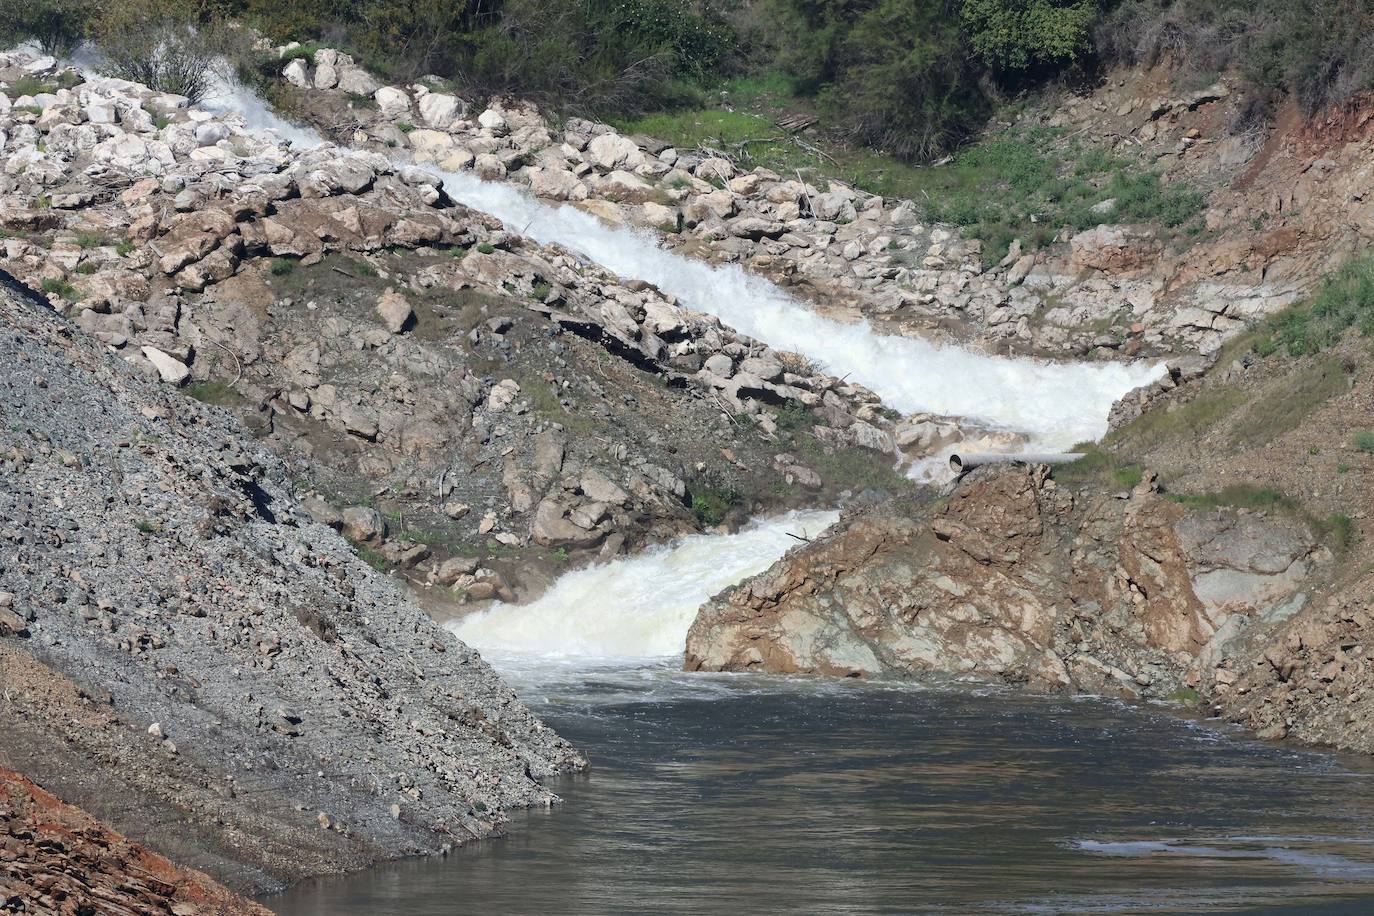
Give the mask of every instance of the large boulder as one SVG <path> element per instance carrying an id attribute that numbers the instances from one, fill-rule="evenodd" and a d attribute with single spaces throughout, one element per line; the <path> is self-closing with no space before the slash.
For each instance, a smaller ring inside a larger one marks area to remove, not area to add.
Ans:
<path id="1" fill-rule="evenodd" d="M 382 294 L 377 304 L 376 310 L 385 327 L 393 334 L 400 334 L 407 330 L 413 324 L 415 317 L 412 307 L 405 297 L 393 290 L 389 289 Z"/>
<path id="2" fill-rule="evenodd" d="M 607 172 L 622 169 L 634 169 L 644 164 L 645 158 L 638 146 L 630 139 L 614 133 L 606 133 L 592 139 L 587 148 L 587 158 L 596 167 Z"/>
<path id="3" fill-rule="evenodd" d="M 597 528 L 589 530 L 569 520 L 569 508 L 563 503 L 553 498 L 545 498 L 537 507 L 531 529 L 531 537 L 538 545 L 554 548 L 585 548 L 597 545 L 605 537 L 605 532 Z M 583 517 L 578 517 L 582 522 L 587 520 Z"/>
<path id="4" fill-rule="evenodd" d="M 410 96 L 402 89 L 388 86 L 377 89 L 373 96 L 383 117 L 394 120 L 408 117 L 411 112 L 411 103 Z"/>
<path id="5" fill-rule="evenodd" d="M 452 95 L 431 92 L 422 97 L 417 104 L 422 119 L 429 126 L 439 130 L 446 130 L 466 113 L 466 102 Z"/>

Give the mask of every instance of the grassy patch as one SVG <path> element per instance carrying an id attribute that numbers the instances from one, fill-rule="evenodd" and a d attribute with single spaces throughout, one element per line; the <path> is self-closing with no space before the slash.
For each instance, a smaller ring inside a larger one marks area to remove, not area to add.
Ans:
<path id="1" fill-rule="evenodd" d="M 1312 521 L 1314 530 L 1328 543 L 1338 551 L 1343 552 L 1354 546 L 1357 539 L 1354 521 L 1351 517 L 1343 513 L 1333 513 L 1325 518 Z"/>
<path id="2" fill-rule="evenodd" d="M 1162 183 L 1158 175 L 1129 160 L 1063 137 L 1062 131 L 1041 127 L 1008 129 L 968 148 L 946 165 L 916 165 L 861 147 L 827 146 L 825 160 L 778 129 L 769 117 L 749 112 L 708 109 L 655 114 L 616 125 L 626 133 L 645 133 L 686 149 L 704 145 L 735 155 L 746 168 L 760 165 L 785 175 L 831 175 L 870 193 L 914 200 L 926 220 L 954 224 L 985 243 L 985 262 L 1001 259 L 1014 238 L 1031 250 L 1051 241 L 1060 229 L 1080 230 L 1106 222 L 1146 223 L 1177 231 L 1201 231 L 1199 216 L 1206 202 L 1204 193 Z M 1111 199 L 1116 202 L 1107 213 L 1094 213 L 1092 208 Z"/>
<path id="3" fill-rule="evenodd" d="M 810 409 L 798 401 L 789 400 L 782 408 L 776 412 L 776 422 L 779 429 L 788 432 L 796 432 L 808 429 L 816 424 L 817 419 Z"/>
<path id="4" fill-rule="evenodd" d="M 1054 478 L 1061 483 L 1081 485 L 1090 483 L 1119 490 L 1135 488 L 1143 479 L 1143 468 L 1138 464 L 1124 460 L 1119 456 L 1092 443 L 1084 443 L 1074 447 L 1073 452 L 1082 453 L 1083 457 L 1073 462 L 1056 466 L 1053 471 Z"/>
<path id="5" fill-rule="evenodd" d="M 1374 430 L 1362 430 L 1355 433 L 1352 438 L 1352 442 L 1355 448 L 1360 451 L 1374 454 Z"/>
<path id="6" fill-rule="evenodd" d="M 538 375 L 524 374 L 517 380 L 521 387 L 521 396 L 529 405 L 531 412 L 546 419 L 559 423 L 575 435 L 589 436 L 598 430 L 598 425 L 589 415 L 565 409 L 554 386 Z"/>
<path id="7" fill-rule="evenodd" d="M 269 272 L 274 276 L 280 277 L 288 275 L 294 271 L 296 266 L 294 261 L 284 258 L 276 258 L 270 263 Z"/>
<path id="8" fill-rule="evenodd" d="M 42 279 L 41 288 L 44 293 L 51 296 L 57 296 L 74 302 L 79 298 L 79 294 L 75 287 L 65 279 L 52 277 Z"/>
<path id="9" fill-rule="evenodd" d="M 1238 412 L 1232 423 L 1231 439 L 1238 445 L 1257 445 L 1269 442 L 1299 425 L 1330 397 L 1348 389 L 1349 373 L 1340 359 L 1331 356 L 1306 367 L 1294 374 L 1276 379 L 1252 399 L 1249 406 Z"/>
<path id="10" fill-rule="evenodd" d="M 1306 301 L 1295 304 L 1265 320 L 1253 345 L 1255 352 L 1266 355 L 1282 349 L 1295 356 L 1319 352 L 1335 345 L 1350 327 L 1357 327 L 1364 336 L 1374 335 L 1374 255 L 1366 255 L 1348 261 Z"/>
<path id="11" fill-rule="evenodd" d="M 244 399 L 230 384 L 220 381 L 210 380 L 191 384 L 185 391 L 191 397 L 204 403 L 225 407 L 232 406 L 243 403 Z"/>
<path id="12" fill-rule="evenodd" d="M 110 244 L 108 238 L 98 233 L 79 233 L 76 238 L 77 245 L 84 250 L 90 250 Z"/>
<path id="13" fill-rule="evenodd" d="M 1231 416 L 1246 400 L 1245 394 L 1236 388 L 1224 387 L 1204 391 L 1186 403 L 1168 408 L 1148 411 L 1132 423 L 1109 434 L 1106 441 L 1113 444 L 1126 443 L 1136 447 L 1148 447 L 1166 442 L 1197 438 Z"/>
<path id="14" fill-rule="evenodd" d="M 1299 503 L 1270 487 L 1261 487 L 1249 484 L 1234 484 L 1217 491 L 1191 494 L 1173 493 L 1166 494 L 1166 498 L 1176 503 L 1192 508 L 1240 508 L 1262 510 L 1299 510 Z"/>
<path id="15" fill-rule="evenodd" d="M 388 563 L 385 557 L 377 550 L 367 547 L 359 545 L 355 545 L 356 552 L 360 559 L 379 572 L 385 572 L 388 568 Z"/>
<path id="16" fill-rule="evenodd" d="M 479 253 L 486 255 L 492 254 L 496 249 L 492 244 L 484 242 L 477 245 L 476 248 Z"/>

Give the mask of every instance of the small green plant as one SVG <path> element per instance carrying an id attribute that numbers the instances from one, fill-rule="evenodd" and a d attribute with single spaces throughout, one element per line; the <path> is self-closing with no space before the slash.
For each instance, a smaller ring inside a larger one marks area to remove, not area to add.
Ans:
<path id="1" fill-rule="evenodd" d="M 79 295 L 75 287 L 65 279 L 48 277 L 43 279 L 41 286 L 42 291 L 47 295 L 58 296 L 64 299 L 75 301 Z"/>
<path id="2" fill-rule="evenodd" d="M 402 121 L 404 122 L 397 122 L 396 127 L 399 131 L 405 134 L 408 134 L 416 129 L 414 124 Z"/>
<path id="3" fill-rule="evenodd" d="M 154 534 L 157 530 L 157 526 L 152 522 L 146 519 L 141 519 L 135 522 L 135 526 L 137 530 L 145 534 Z"/>
<path id="4" fill-rule="evenodd" d="M 360 545 L 355 547 L 358 556 L 361 559 L 375 570 L 384 572 L 389 567 L 386 558 L 377 550 Z"/>
<path id="5" fill-rule="evenodd" d="M 731 508 L 740 501 L 739 494 L 729 490 L 703 490 L 692 495 L 692 508 L 700 523 L 707 526 L 717 526 L 724 522 Z"/>
<path id="6" fill-rule="evenodd" d="M 358 275 L 365 278 L 374 279 L 379 277 L 377 269 L 370 263 L 364 260 L 358 260 L 345 258 L 344 260 L 348 267 Z"/>
<path id="7" fill-rule="evenodd" d="M 269 272 L 274 276 L 281 277 L 291 274 L 295 269 L 295 263 L 289 259 L 281 258 L 277 258 L 272 261 L 269 267 Z"/>
<path id="8" fill-rule="evenodd" d="M 153 121 L 155 128 L 160 131 L 166 128 L 172 123 L 170 119 L 163 115 L 159 115 L 153 118 Z"/>
<path id="9" fill-rule="evenodd" d="M 1355 544 L 1356 536 L 1354 520 L 1348 515 L 1341 513 L 1334 513 L 1315 523 L 1314 527 L 1319 535 L 1330 542 L 1333 547 L 1340 551 L 1346 551 Z"/>
<path id="10" fill-rule="evenodd" d="M 80 233 L 76 238 L 76 242 L 81 249 L 86 250 L 90 250 L 110 244 L 109 241 L 105 236 L 94 233 Z"/>
<path id="11" fill-rule="evenodd" d="M 810 409 L 798 401 L 788 401 L 781 410 L 777 411 L 776 422 L 779 429 L 789 432 L 795 432 L 814 425 L 815 419 Z"/>
<path id="12" fill-rule="evenodd" d="M 540 281 L 533 286 L 530 296 L 531 299 L 542 302 L 547 298 L 551 291 L 551 287 L 548 283 Z"/>
<path id="13" fill-rule="evenodd" d="M 33 115 L 41 115 L 42 109 L 35 105 L 16 105 L 11 108 L 11 112 L 25 113 Z"/>
<path id="14" fill-rule="evenodd" d="M 553 563 L 558 566 L 564 566 L 568 562 L 569 556 L 568 552 L 566 548 L 560 547 L 555 550 L 551 557 Z"/>
<path id="15" fill-rule="evenodd" d="M 221 406 L 231 406 L 242 401 L 242 396 L 228 383 L 215 380 L 208 380 L 193 383 L 186 389 L 186 393 L 194 399 L 209 404 Z"/>
<path id="16" fill-rule="evenodd" d="M 1197 691 L 1190 687 L 1180 687 L 1171 694 L 1169 699 L 1175 702 L 1188 707 L 1193 708 L 1197 707 L 1200 703 L 1201 699 Z"/>
<path id="17" fill-rule="evenodd" d="M 132 253 L 136 247 L 133 242 L 126 240 L 119 242 L 116 246 L 116 251 L 121 257 L 125 257 Z"/>
<path id="18" fill-rule="evenodd" d="M 484 242 L 476 246 L 478 252 L 485 255 L 491 255 L 496 249 L 492 244 Z"/>
<path id="19" fill-rule="evenodd" d="M 1344 462 L 1340 462 L 1337 466 L 1336 470 L 1338 474 L 1345 474 L 1349 472 L 1350 468 L 1349 464 Z"/>
<path id="20" fill-rule="evenodd" d="M 91 275 L 96 273 L 99 269 L 98 264 L 88 261 L 80 264 L 74 269 L 76 273 L 84 275 Z"/>
<path id="21" fill-rule="evenodd" d="M 1355 448 L 1362 452 L 1374 454 L 1374 430 L 1362 430 L 1355 433 L 1352 440 Z"/>
<path id="22" fill-rule="evenodd" d="M 1304 302 L 1296 304 L 1272 316 L 1263 323 L 1261 336 L 1254 344 L 1254 351 L 1264 357 L 1282 348 L 1294 357 L 1319 352 L 1335 345 L 1350 327 L 1355 327 L 1365 336 L 1374 335 L 1374 255 L 1366 255 L 1348 261 L 1323 283 L 1316 293 Z"/>

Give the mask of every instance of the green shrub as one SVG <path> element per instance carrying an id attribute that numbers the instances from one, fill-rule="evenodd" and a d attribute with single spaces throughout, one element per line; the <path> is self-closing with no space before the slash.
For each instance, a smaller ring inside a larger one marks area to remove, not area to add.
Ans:
<path id="1" fill-rule="evenodd" d="M 1092 27 L 1100 12 L 1098 0 L 964 0 L 961 13 L 972 47 L 985 63 L 996 71 L 1017 73 L 1061 67 L 1072 64 L 1091 52 Z"/>
<path id="2" fill-rule="evenodd" d="M 713 527 L 721 524 L 727 516 L 731 508 L 738 500 L 738 495 L 727 491 L 706 490 L 692 494 L 692 508 L 699 521 L 704 525 Z"/>
<path id="3" fill-rule="evenodd" d="M 74 301 L 79 295 L 75 288 L 66 279 L 49 277 L 42 280 L 41 287 L 44 294 L 58 296 L 65 299 Z"/>
<path id="4" fill-rule="evenodd" d="M 269 272 L 274 276 L 280 277 L 291 274 L 295 269 L 295 262 L 285 258 L 276 258 L 271 263 L 269 267 Z"/>
<path id="5" fill-rule="evenodd" d="M 1366 453 L 1370 453 L 1374 454 L 1374 430 L 1363 430 L 1355 433 L 1353 437 L 1353 443 L 1356 449 Z"/>
<path id="6" fill-rule="evenodd" d="M 1167 57 L 1176 64 L 1183 82 L 1201 86 L 1231 66 L 1239 68 L 1250 94 L 1250 114 L 1272 114 L 1280 97 L 1293 97 L 1307 114 L 1344 101 L 1357 92 L 1374 86 L 1374 5 L 1359 0 L 1122 0 L 1101 20 L 1095 31 L 1097 51 L 1105 61 L 1152 65 Z"/>
<path id="7" fill-rule="evenodd" d="M 102 7 L 89 30 L 104 57 L 103 70 L 113 76 L 141 83 L 159 91 L 183 95 L 193 102 L 200 100 L 210 89 L 226 55 L 242 53 L 234 44 L 245 37 L 238 30 L 230 29 L 218 18 L 209 14 L 193 0 L 120 0 Z"/>
<path id="8" fill-rule="evenodd" d="M 486 255 L 492 254 L 496 249 L 492 244 L 484 242 L 477 245 L 476 248 L 479 253 Z"/>
<path id="9" fill-rule="evenodd" d="M 914 3 L 909 0 L 861 0 L 849 3 L 818 3 L 813 0 L 771 0 L 770 9 L 778 31 L 779 66 L 796 79 L 799 91 L 816 96 L 831 119 L 853 139 L 907 159 L 929 158 L 955 148 L 982 126 L 993 106 L 979 83 L 979 70 L 967 44 L 953 2 Z"/>
<path id="10" fill-rule="evenodd" d="M 779 429 L 789 432 L 794 432 L 808 428 L 816 423 L 815 418 L 810 409 L 800 402 L 789 400 L 776 415 L 776 422 Z"/>
<path id="11" fill-rule="evenodd" d="M 44 53 L 68 57 L 83 41 L 92 18 L 98 9 L 97 5 L 89 0 L 0 0 L 0 42 L 7 46 L 26 40 L 36 41 Z"/>

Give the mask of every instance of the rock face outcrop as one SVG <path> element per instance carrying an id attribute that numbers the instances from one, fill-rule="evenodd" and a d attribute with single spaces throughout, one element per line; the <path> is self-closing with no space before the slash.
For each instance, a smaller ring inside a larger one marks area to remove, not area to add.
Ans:
<path id="1" fill-rule="evenodd" d="M 65 804 L 15 771 L 0 768 L 0 898 L 11 913 L 169 913 L 175 916 L 270 916 L 270 910 L 237 896 L 202 873 L 177 866 L 102 825 L 78 808 Z"/>
<path id="2" fill-rule="evenodd" d="M 4 289 L 0 291 L 0 730 L 0 765 L 11 766 L 134 834 L 154 828 L 239 888 L 265 889 L 308 875 L 353 869 L 376 859 L 436 850 L 497 831 L 507 809 L 556 801 L 539 780 L 586 765 L 572 748 L 535 718 L 480 658 L 411 603 L 392 581 L 368 568 L 336 533 L 313 521 L 289 495 L 285 466 L 226 415 L 146 379 L 45 306 Z"/>
<path id="3" fill-rule="evenodd" d="M 765 670 L 845 675 L 968 675 L 1050 688 L 1106 689 L 1131 695 L 1166 695 L 1224 660 L 1226 643 L 1248 625 L 1282 620 L 1301 600 L 1313 572 L 1330 558 L 1304 523 L 1229 511 L 1192 512 L 1161 497 L 1147 481 L 1123 497 L 1076 498 L 1041 469 L 976 471 L 934 512 L 897 515 L 889 508 L 856 519 L 836 533 L 794 551 L 766 572 L 704 605 L 688 636 L 686 666 L 693 670 Z"/>

